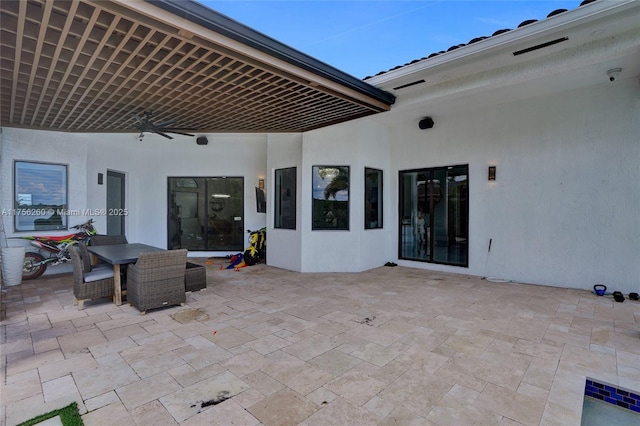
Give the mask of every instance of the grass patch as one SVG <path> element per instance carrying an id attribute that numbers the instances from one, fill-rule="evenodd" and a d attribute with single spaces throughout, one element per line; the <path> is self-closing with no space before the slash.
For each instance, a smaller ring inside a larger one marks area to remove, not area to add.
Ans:
<path id="1" fill-rule="evenodd" d="M 19 424 L 18 426 L 32 426 L 51 418 L 59 415 L 64 426 L 85 426 L 78 411 L 78 407 L 76 401 L 67 406 L 38 416 Z"/>

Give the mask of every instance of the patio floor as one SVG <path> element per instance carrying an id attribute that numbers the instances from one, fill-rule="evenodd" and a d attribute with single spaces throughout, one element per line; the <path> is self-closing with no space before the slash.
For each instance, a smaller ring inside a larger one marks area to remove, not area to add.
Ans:
<path id="1" fill-rule="evenodd" d="M 628 300 L 622 303 L 581 290 L 492 282 L 475 277 L 400 267 L 382 267 L 362 273 L 301 274 L 258 264 L 238 271 L 207 268 L 208 289 L 187 294 L 187 305 L 150 311 L 144 316 L 127 304 L 118 307 L 105 299 L 86 303 L 82 312 L 73 305 L 71 274 L 46 277 L 3 289 L 6 317 L 2 322 L 1 422 L 9 426 L 76 401 L 86 425 L 138 424 L 143 425 L 467 425 L 580 425 L 586 376 L 630 390 L 640 391 L 640 303 Z"/>

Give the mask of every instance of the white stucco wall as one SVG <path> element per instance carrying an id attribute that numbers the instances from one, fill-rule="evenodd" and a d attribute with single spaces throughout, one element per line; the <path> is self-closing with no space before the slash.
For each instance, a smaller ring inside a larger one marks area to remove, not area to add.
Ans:
<path id="1" fill-rule="evenodd" d="M 590 289 L 595 283 L 605 283 L 610 290 L 637 291 L 640 284 L 640 214 L 640 135 L 640 87 L 634 78 L 612 84 L 606 83 L 588 88 L 495 106 L 465 110 L 434 117 L 437 125 L 431 130 L 419 130 L 416 123 L 399 123 L 391 129 L 393 170 L 461 164 L 469 164 L 470 181 L 469 268 L 458 268 L 415 262 L 400 262 L 415 267 L 460 272 L 528 283 Z M 493 183 L 487 182 L 487 166 L 497 165 L 497 180 Z M 390 204 L 397 205 L 397 193 L 393 191 Z M 393 173 L 391 186 L 397 188 L 397 174 Z M 491 238 L 491 253 L 487 249 Z"/>
<path id="2" fill-rule="evenodd" d="M 302 252 L 301 243 L 301 206 L 300 201 L 302 197 L 302 134 L 269 134 L 268 139 L 267 167 L 269 171 L 266 184 L 267 212 L 267 261 L 269 265 L 296 271 L 301 271 L 301 256 Z M 296 230 L 274 228 L 274 202 L 273 197 L 275 192 L 274 177 L 275 169 L 295 167 L 297 175 L 296 182 Z"/>
<path id="3" fill-rule="evenodd" d="M 88 200 L 94 208 L 106 208 L 106 185 L 97 185 L 97 173 L 105 173 L 110 169 L 126 174 L 126 201 L 129 213 L 125 221 L 126 233 L 129 240 L 167 248 L 167 177 L 187 176 L 192 177 L 226 176 L 233 177 L 244 177 L 244 194 L 245 200 L 244 229 L 257 229 L 265 226 L 265 214 L 256 213 L 255 188 L 259 179 L 266 176 L 266 136 L 259 134 L 207 134 L 208 145 L 196 145 L 194 138 L 177 136 L 172 140 L 153 135 L 146 135 L 141 142 L 132 134 L 108 135 L 92 134 L 87 136 L 90 191 Z M 106 220 L 101 218 L 97 221 L 99 229 L 106 229 Z M 214 254 L 201 251 L 199 255 Z"/>
<path id="4" fill-rule="evenodd" d="M 357 272 L 384 264 L 392 254 L 388 232 L 393 226 L 387 219 L 390 206 L 385 203 L 385 230 L 364 230 L 364 166 L 383 169 L 385 182 L 384 189 L 386 201 L 389 193 L 389 142 L 387 128 L 371 118 L 367 118 L 308 132 L 303 135 L 301 220 L 302 232 L 302 272 L 337 271 Z M 312 194 L 312 169 L 313 165 L 329 165 L 350 166 L 349 221 L 349 230 L 311 230 Z"/>
<path id="5" fill-rule="evenodd" d="M 640 284 L 640 189 L 640 86 L 634 77 L 619 81 L 494 106 L 446 109 L 446 113 L 438 114 L 438 105 L 432 106 L 435 128 L 421 131 L 405 111 L 396 117 L 388 113 L 320 129 L 300 135 L 207 135 L 210 144 L 199 147 L 192 138 L 179 137 L 171 141 L 150 134 L 140 141 L 133 135 L 57 133 L 5 128 L 2 133 L 2 208 L 11 208 L 13 160 L 22 159 L 69 164 L 69 209 L 105 208 L 106 185 L 97 185 L 97 174 L 115 170 L 127 174 L 127 237 L 132 240 L 166 248 L 167 236 L 167 176 L 243 176 L 245 180 L 245 228 L 255 229 L 268 225 L 269 265 L 307 272 L 332 271 L 352 272 L 374 268 L 397 258 L 398 170 L 468 163 L 470 184 L 469 267 L 464 268 L 409 261 L 397 261 L 402 265 L 505 279 L 519 282 L 589 289 L 596 283 L 605 283 L 610 290 L 637 291 Z M 350 231 L 311 231 L 311 169 L 313 165 L 349 165 L 351 169 Z M 276 168 L 298 166 L 297 230 L 273 230 L 273 172 Z M 363 202 L 364 166 L 384 170 L 384 230 L 363 230 Z M 268 214 L 256 213 L 254 188 L 259 178 L 266 178 Z M 497 181 L 487 182 L 487 165 L 497 165 Z M 105 218 L 95 217 L 99 231 L 106 230 Z M 11 221 L 4 220 L 9 237 L 13 234 Z M 80 223 L 85 218 L 70 218 L 70 224 Z"/>
<path id="6" fill-rule="evenodd" d="M 125 222 L 126 235 L 130 241 L 140 242 L 160 247 L 167 247 L 167 176 L 241 176 L 245 178 L 244 194 L 245 198 L 244 227 L 248 229 L 257 229 L 265 226 L 267 216 L 256 212 L 255 189 L 258 184 L 258 179 L 266 177 L 266 136 L 257 134 L 239 134 L 207 135 L 210 144 L 203 146 L 196 145 L 194 138 L 178 136 L 173 140 L 147 134 L 141 141 L 133 134 L 81 134 L 39 131 L 5 128 L 3 132 L 2 161 L 2 208 L 11 206 L 13 159 L 22 159 L 69 164 L 69 209 L 77 210 L 90 209 L 96 210 L 106 208 L 106 184 L 98 186 L 97 179 L 98 172 L 106 175 L 107 170 L 119 171 L 126 175 L 126 206 L 128 213 Z M 99 232 L 106 233 L 106 216 L 98 215 L 93 218 Z M 69 217 L 69 225 L 84 222 L 85 217 Z M 4 220 L 7 232 L 13 229 L 10 221 Z M 49 232 L 53 235 L 59 235 L 67 232 Z M 201 252 L 197 255 L 206 255 L 214 253 Z"/>
<path id="7" fill-rule="evenodd" d="M 14 185 L 13 170 L 14 161 L 19 160 L 60 164 L 67 165 L 68 193 L 68 210 L 77 210 L 86 208 L 87 200 L 87 162 L 88 150 L 82 135 L 29 130 L 13 128 L 2 128 L 1 139 L 1 163 L 0 210 L 13 208 Z M 13 215 L 7 214 L 2 216 L 5 231 L 8 237 L 26 235 L 22 232 L 14 233 Z M 83 222 L 87 219 L 82 218 L 68 217 L 68 225 L 72 226 Z M 42 231 L 41 234 L 61 235 L 60 232 L 52 231 Z M 10 243 L 22 243 L 14 240 Z"/>

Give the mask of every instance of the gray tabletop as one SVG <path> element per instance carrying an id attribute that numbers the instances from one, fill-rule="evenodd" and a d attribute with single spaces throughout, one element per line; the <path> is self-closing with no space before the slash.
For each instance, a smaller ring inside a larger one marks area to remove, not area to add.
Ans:
<path id="1" fill-rule="evenodd" d="M 128 244 L 100 245 L 101 246 L 88 246 L 87 250 L 101 259 L 110 264 L 126 264 L 136 262 L 141 252 L 165 251 L 163 249 L 139 243 L 130 243 Z"/>

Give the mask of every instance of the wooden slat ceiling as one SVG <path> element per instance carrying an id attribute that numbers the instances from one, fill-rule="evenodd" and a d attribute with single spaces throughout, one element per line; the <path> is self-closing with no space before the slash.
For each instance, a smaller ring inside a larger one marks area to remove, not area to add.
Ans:
<path id="1" fill-rule="evenodd" d="M 175 120 L 174 128 L 192 129 L 201 132 L 300 132 L 388 110 L 389 103 L 352 88 L 329 82 L 320 74 L 316 80 L 309 78 L 309 72 L 278 60 L 266 60 L 249 48 L 244 52 L 219 41 L 225 37 L 210 37 L 211 30 L 202 27 L 202 32 L 177 26 L 173 21 L 185 23 L 183 19 L 167 20 L 167 12 L 145 3 L 147 9 L 158 9 L 158 14 L 143 13 L 124 1 L 54 1 L 50 0 L 4 1 L 0 2 L 0 114 L 2 126 L 74 132 L 137 132 L 135 115 L 152 110 L 154 122 Z"/>

